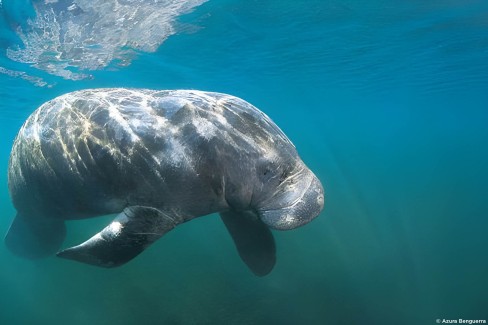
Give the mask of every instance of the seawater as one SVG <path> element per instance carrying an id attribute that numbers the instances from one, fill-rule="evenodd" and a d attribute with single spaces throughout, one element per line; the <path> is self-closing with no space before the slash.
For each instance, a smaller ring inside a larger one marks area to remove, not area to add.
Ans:
<path id="1" fill-rule="evenodd" d="M 274 232 L 278 249 L 276 267 L 268 277 L 253 277 L 239 258 L 228 233 L 216 214 L 179 226 L 130 263 L 117 269 L 101 269 L 52 257 L 34 261 L 19 259 L 0 245 L 0 324 L 429 324 L 452 319 L 488 320 L 488 146 L 488 3 L 484 1 L 366 1 L 289 0 L 252 1 L 218 0 L 185 2 L 189 5 L 182 9 L 167 1 L 167 33 L 156 39 L 141 37 L 141 46 L 118 28 L 103 42 L 88 44 L 80 50 L 92 59 L 103 58 L 99 65 L 83 64 L 68 48 L 53 45 L 67 27 L 61 24 L 57 35 L 49 28 L 32 25 L 37 13 L 50 2 L 0 1 L 2 16 L 0 23 L 0 171 L 1 233 L 5 234 L 15 213 L 9 197 L 6 172 L 11 145 L 23 121 L 43 102 L 75 89 L 103 87 L 182 88 L 224 92 L 239 96 L 266 112 L 294 142 L 302 158 L 323 182 L 327 194 L 324 212 L 312 223 L 290 232 Z M 104 227 L 113 216 L 69 222 L 65 247 L 80 243 Z M 102 2 L 88 10 L 86 1 L 49 1 L 65 8 L 75 5 L 93 13 L 106 11 Z M 115 45 L 124 37 L 133 42 L 111 47 L 111 36 Z M 144 1 L 119 2 L 142 8 Z M 40 53 L 43 42 L 51 42 L 48 52 Z M 51 39 L 34 38 L 48 30 Z"/>

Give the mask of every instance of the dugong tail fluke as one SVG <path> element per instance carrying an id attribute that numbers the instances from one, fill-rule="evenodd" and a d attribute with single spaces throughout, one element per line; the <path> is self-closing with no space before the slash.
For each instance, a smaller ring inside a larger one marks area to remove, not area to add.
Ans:
<path id="1" fill-rule="evenodd" d="M 17 214 L 8 231 L 5 237 L 5 245 L 14 253 L 25 258 L 35 259 L 49 256 L 53 254 L 61 247 L 66 235 L 66 228 L 63 220 L 42 218 L 35 219 L 22 216 L 22 214 Z"/>
<path id="2" fill-rule="evenodd" d="M 159 238 L 180 223 L 179 218 L 171 216 L 154 208 L 137 206 L 124 209 L 108 226 L 88 240 L 81 244 L 61 251 L 56 254 L 59 257 L 74 260 L 80 262 L 108 268 L 120 266 L 133 259 Z"/>
<path id="3" fill-rule="evenodd" d="M 271 272 L 276 262 L 276 251 L 274 238 L 269 228 L 260 220 L 256 214 L 249 211 L 239 212 L 235 211 L 220 213 L 222 219 L 233 239 L 239 254 L 241 258 L 253 273 L 258 276 L 264 276 Z"/>

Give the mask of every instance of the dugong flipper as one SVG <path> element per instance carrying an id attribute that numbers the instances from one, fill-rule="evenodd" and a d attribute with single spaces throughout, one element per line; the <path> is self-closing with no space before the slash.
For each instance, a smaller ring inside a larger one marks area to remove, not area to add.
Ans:
<path id="1" fill-rule="evenodd" d="M 79 245 L 60 251 L 56 255 L 63 258 L 70 259 L 94 265 L 106 267 L 114 267 L 124 264 L 142 252 L 151 244 L 176 226 L 181 221 L 156 209 L 147 207 L 132 207 L 126 209 L 121 213 L 105 228 L 90 239 Z M 225 225 L 233 239 L 240 256 L 253 273 L 260 276 L 268 274 L 274 266 L 276 259 L 275 255 L 276 251 L 273 235 L 267 226 L 256 215 L 249 212 L 242 212 L 228 211 L 220 214 Z"/>
<path id="2" fill-rule="evenodd" d="M 257 215 L 248 211 L 243 212 L 231 211 L 219 213 L 225 225 L 232 237 L 241 258 L 254 274 L 261 276 L 268 274 L 274 267 L 276 260 L 276 251 L 274 238 L 268 226 L 261 221 Z"/>
<path id="3" fill-rule="evenodd" d="M 270 118 L 246 101 L 227 94 L 189 90 L 158 90 L 113 88 L 81 90 L 63 95 L 42 105 L 25 121 L 14 142 L 9 163 L 9 189 L 17 214 L 5 239 L 6 244 L 13 253 L 30 258 L 48 256 L 59 250 L 65 236 L 65 221 L 117 214 L 110 224 L 82 244 L 60 251 L 57 256 L 102 267 L 115 267 L 128 262 L 177 225 L 205 215 L 219 213 L 234 242 L 240 256 L 251 271 L 260 276 L 268 274 L 276 263 L 276 248 L 271 230 L 289 230 L 306 224 L 319 215 L 324 205 L 324 190 L 319 180 L 300 158 L 293 144 Z"/>
<path id="4" fill-rule="evenodd" d="M 119 266 L 129 261 L 146 249 L 150 245 L 181 222 L 178 217 L 169 215 L 155 208 L 136 206 L 127 208 L 114 219 L 108 226 L 88 240 L 81 244 L 58 252 L 57 256 L 107 268 Z"/>

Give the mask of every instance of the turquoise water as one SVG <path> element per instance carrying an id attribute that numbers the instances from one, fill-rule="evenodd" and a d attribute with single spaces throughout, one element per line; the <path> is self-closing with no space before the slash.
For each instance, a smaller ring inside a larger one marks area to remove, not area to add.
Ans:
<path id="1" fill-rule="evenodd" d="M 168 32 L 156 38 L 139 30 L 132 37 L 106 25 L 92 34 L 95 44 L 89 43 L 82 54 L 56 42 L 67 29 L 58 19 L 59 29 L 33 23 L 37 13 L 47 13 L 45 2 L 3 1 L 0 25 L 0 126 L 2 133 L 0 151 L 0 232 L 5 234 L 15 213 L 8 194 L 6 169 L 11 145 L 20 126 L 33 110 L 49 99 L 72 90 L 97 87 L 186 88 L 223 92 L 239 96 L 266 112 L 284 131 L 295 144 L 303 160 L 319 176 L 326 190 L 326 207 L 319 217 L 304 227 L 286 232 L 274 232 L 277 244 L 277 263 L 271 275 L 258 279 L 241 263 L 228 233 L 216 214 L 179 226 L 130 263 L 117 269 L 101 269 L 53 257 L 34 261 L 19 259 L 0 245 L 0 324 L 435 324 L 437 319 L 488 319 L 488 146 L 488 3 L 484 1 L 337 1 L 315 0 L 291 1 L 247 1 L 225 0 L 194 1 L 184 9 L 166 5 L 151 11 L 157 18 L 148 25 L 165 20 L 159 28 Z M 112 219 L 108 217 L 69 222 L 65 247 L 80 243 L 104 227 Z M 144 1 L 118 1 L 137 7 Z M 87 1 L 74 1 L 86 11 Z M 67 8 L 71 1 L 59 1 Z"/>

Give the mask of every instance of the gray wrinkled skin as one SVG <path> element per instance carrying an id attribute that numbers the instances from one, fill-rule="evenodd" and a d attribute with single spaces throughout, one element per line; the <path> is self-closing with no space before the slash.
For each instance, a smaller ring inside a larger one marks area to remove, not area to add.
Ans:
<path id="1" fill-rule="evenodd" d="M 44 104 L 30 116 L 21 129 L 14 143 L 9 164 L 9 188 L 15 208 L 26 222 L 37 218 L 55 220 L 80 219 L 121 212 L 130 207 L 150 207 L 173 222 L 171 227 L 197 217 L 217 212 L 236 211 L 249 211 L 271 229 L 288 230 L 308 223 L 321 212 L 324 202 L 324 193 L 321 183 L 300 159 L 294 146 L 277 126 L 261 111 L 241 99 L 225 94 L 188 90 L 171 90 L 165 91 L 122 89 L 95 89 L 68 93 Z M 162 235 L 165 230 L 155 231 Z M 125 214 L 120 223 L 127 219 Z"/>

